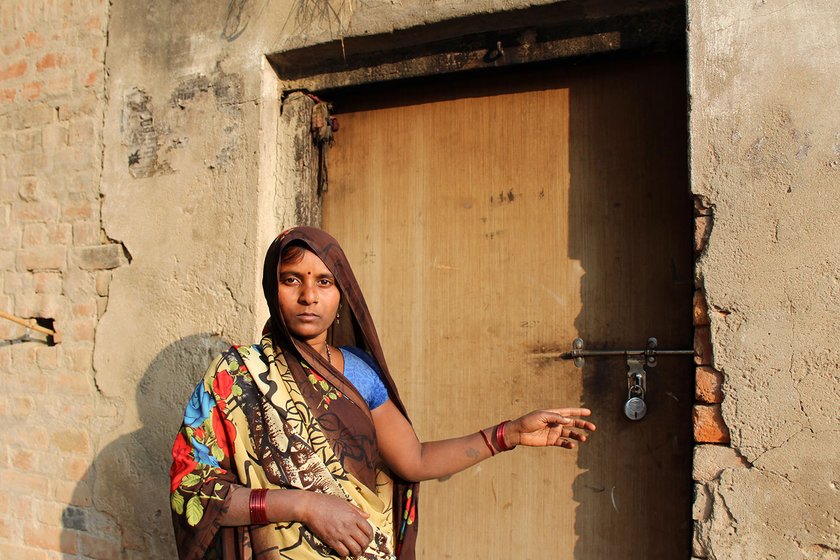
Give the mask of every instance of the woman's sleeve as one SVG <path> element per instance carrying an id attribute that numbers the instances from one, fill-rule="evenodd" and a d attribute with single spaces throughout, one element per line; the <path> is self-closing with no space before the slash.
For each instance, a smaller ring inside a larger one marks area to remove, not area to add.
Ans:
<path id="1" fill-rule="evenodd" d="M 170 500 L 177 548 L 181 560 L 204 558 L 206 551 L 212 544 L 220 528 L 219 519 L 227 509 L 229 492 L 236 479 L 231 469 L 235 428 L 228 420 L 225 411 L 232 384 L 227 361 L 221 355 L 208 369 L 203 379 L 196 387 L 186 407 L 183 423 L 174 443 L 172 452 L 173 460 L 170 472 Z"/>

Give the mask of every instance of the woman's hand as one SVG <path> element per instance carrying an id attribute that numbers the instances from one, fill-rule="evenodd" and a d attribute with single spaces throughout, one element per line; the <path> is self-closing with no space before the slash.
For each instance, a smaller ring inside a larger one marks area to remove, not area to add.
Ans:
<path id="1" fill-rule="evenodd" d="M 578 417 L 591 415 L 591 411 L 586 408 L 561 408 L 557 409 L 534 411 L 508 423 L 505 427 L 505 443 L 509 446 L 520 445 L 537 447 L 552 446 L 557 446 L 571 449 L 575 447 L 575 441 L 585 442 L 587 438 L 586 431 L 594 431 L 597 427 L 592 423 Z"/>
<path id="2" fill-rule="evenodd" d="M 366 550 L 373 537 L 373 530 L 367 519 L 369 515 L 341 498 L 325 494 L 313 492 L 307 492 L 305 506 L 300 519 L 320 540 L 333 549 L 340 557 L 359 556 Z"/>

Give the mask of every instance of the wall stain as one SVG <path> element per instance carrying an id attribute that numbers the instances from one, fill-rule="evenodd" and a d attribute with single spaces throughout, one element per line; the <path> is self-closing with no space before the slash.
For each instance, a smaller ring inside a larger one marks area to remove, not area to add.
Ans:
<path id="1" fill-rule="evenodd" d="M 174 172 L 166 161 L 159 161 L 158 152 L 159 146 L 158 133 L 151 107 L 151 98 L 144 90 L 137 88 L 132 88 L 125 96 L 121 127 L 123 134 L 123 143 L 127 149 L 127 161 L 129 172 L 133 178 L 144 178 L 159 174 L 166 174 Z"/>
<path id="2" fill-rule="evenodd" d="M 170 97 L 169 104 L 172 109 L 185 110 L 205 95 L 212 94 L 216 108 L 221 116 L 228 117 L 227 122 L 222 128 L 223 143 L 216 153 L 215 162 L 208 165 L 210 169 L 223 168 L 231 162 L 233 154 L 239 146 L 241 133 L 241 110 L 240 103 L 242 96 L 242 77 L 237 74 L 224 73 L 217 67 L 216 72 L 209 76 L 199 75 L 184 80 L 177 86 Z M 176 139 L 170 147 L 174 148 L 186 145 L 184 139 Z"/>

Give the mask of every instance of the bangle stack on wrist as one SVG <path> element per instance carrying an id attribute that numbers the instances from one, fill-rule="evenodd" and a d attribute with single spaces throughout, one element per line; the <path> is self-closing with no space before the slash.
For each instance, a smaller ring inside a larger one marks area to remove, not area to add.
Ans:
<path id="1" fill-rule="evenodd" d="M 268 520 L 266 510 L 266 496 L 268 492 L 268 489 L 254 489 L 250 491 L 249 502 L 249 506 L 251 525 L 263 525 L 268 523 Z"/>
<path id="2" fill-rule="evenodd" d="M 514 448 L 516 446 L 508 446 L 504 440 L 505 428 L 506 424 L 510 423 L 510 419 L 502 422 L 497 426 L 495 431 L 496 443 L 498 448 L 500 452 L 508 451 Z"/>

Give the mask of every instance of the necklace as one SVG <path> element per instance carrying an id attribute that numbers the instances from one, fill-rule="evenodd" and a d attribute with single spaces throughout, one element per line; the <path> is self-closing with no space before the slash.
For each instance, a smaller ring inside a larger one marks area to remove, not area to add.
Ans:
<path id="1" fill-rule="evenodd" d="M 329 345 L 330 344 L 326 344 L 326 355 L 329 364 L 331 365 L 331 357 Z"/>

